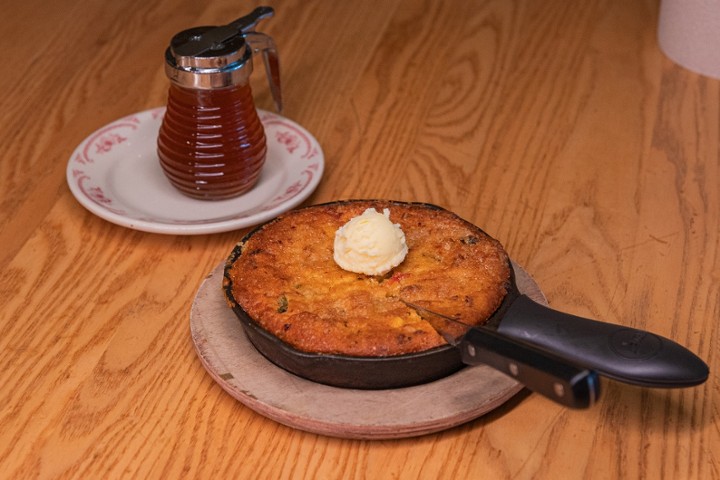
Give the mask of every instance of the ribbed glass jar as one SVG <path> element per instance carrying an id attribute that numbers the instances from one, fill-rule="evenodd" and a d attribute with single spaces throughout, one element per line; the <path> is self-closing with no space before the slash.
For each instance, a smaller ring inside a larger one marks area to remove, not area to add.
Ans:
<path id="1" fill-rule="evenodd" d="M 170 182 L 183 193 L 194 198 L 209 200 L 222 200 L 240 195 L 251 189 L 257 182 L 266 158 L 266 142 L 264 130 L 257 114 L 249 84 L 245 84 L 215 89 L 194 89 L 171 84 L 168 96 L 167 110 L 160 129 L 158 140 L 158 151 L 161 165 Z"/>

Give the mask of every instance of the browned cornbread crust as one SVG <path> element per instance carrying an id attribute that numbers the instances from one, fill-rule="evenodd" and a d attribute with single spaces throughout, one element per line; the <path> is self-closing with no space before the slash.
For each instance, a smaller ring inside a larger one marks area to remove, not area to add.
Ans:
<path id="1" fill-rule="evenodd" d="M 499 306 L 506 293 L 510 275 L 508 257 L 501 245 L 478 228 L 450 212 L 429 205 L 374 201 L 350 201 L 315 206 L 293 211 L 279 217 L 252 234 L 242 246 L 241 253 L 228 270 L 233 296 L 243 310 L 266 330 L 297 349 L 305 352 L 367 357 L 398 355 L 421 351 L 446 344 L 441 336 L 413 310 L 399 299 L 416 303 L 473 324 L 482 324 Z M 404 262 L 383 277 L 368 276 L 342 270 L 333 259 L 334 236 L 337 229 L 368 208 L 389 209 L 391 222 L 400 224 L 405 234 L 409 251 Z"/>

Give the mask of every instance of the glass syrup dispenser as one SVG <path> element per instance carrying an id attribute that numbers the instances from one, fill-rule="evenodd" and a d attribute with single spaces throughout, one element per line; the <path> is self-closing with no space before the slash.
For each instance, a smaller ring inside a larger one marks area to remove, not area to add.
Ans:
<path id="1" fill-rule="evenodd" d="M 251 91 L 249 79 L 253 69 L 253 53 L 262 53 L 270 88 L 277 110 L 281 111 L 282 105 L 278 56 L 275 44 L 270 36 L 254 31 L 258 21 L 273 16 L 274 10 L 269 7 L 259 7 L 249 14 L 223 26 L 190 28 L 175 35 L 165 53 L 165 71 L 171 82 L 168 95 L 167 108 L 159 133 L 157 149 L 162 169 L 171 183 L 184 194 L 197 199 L 216 200 L 231 198 L 245 193 L 257 183 L 266 157 L 266 141 L 263 127 L 258 117 Z"/>

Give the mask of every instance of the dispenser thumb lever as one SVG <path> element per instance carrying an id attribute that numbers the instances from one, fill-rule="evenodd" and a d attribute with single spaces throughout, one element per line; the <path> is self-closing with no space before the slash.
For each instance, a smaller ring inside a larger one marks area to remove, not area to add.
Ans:
<path id="1" fill-rule="evenodd" d="M 274 8 L 267 6 L 259 6 L 250 13 L 233 21 L 229 25 L 235 28 L 242 33 L 246 33 L 254 31 L 254 29 L 259 21 L 263 19 L 272 17 L 274 14 Z"/>

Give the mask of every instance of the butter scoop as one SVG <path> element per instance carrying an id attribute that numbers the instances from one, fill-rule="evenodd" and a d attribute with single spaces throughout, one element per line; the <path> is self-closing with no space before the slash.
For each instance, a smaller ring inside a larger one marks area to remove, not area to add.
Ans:
<path id="1" fill-rule="evenodd" d="M 389 209 L 385 208 L 381 214 L 373 208 L 368 208 L 361 215 L 354 217 L 336 231 L 334 243 L 334 260 L 343 270 L 370 275 L 383 275 L 402 263 L 408 251 L 405 236 L 399 224 L 393 224 L 389 218 Z"/>

